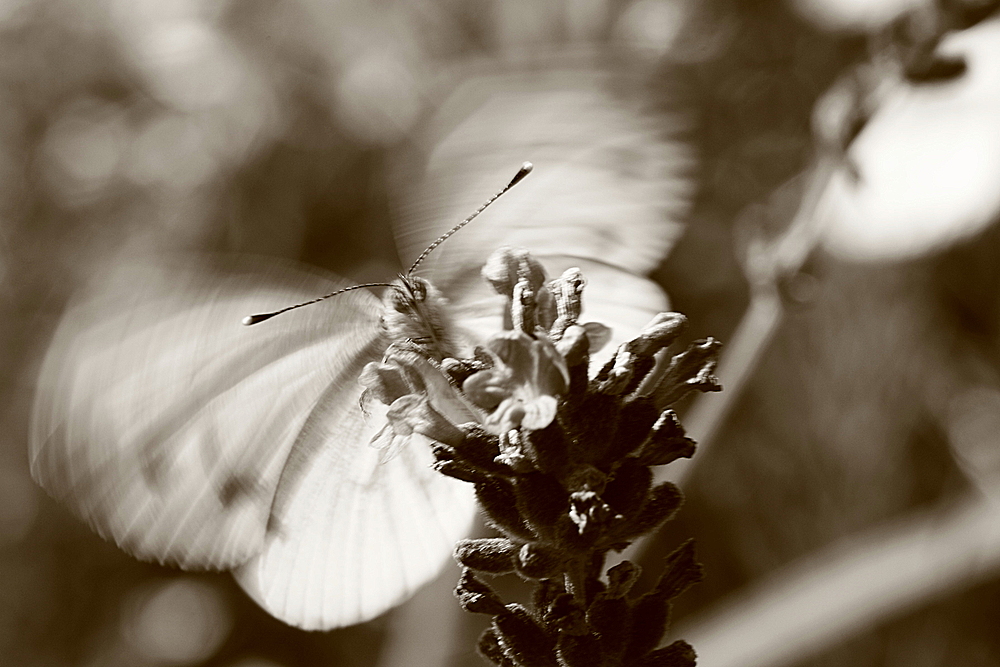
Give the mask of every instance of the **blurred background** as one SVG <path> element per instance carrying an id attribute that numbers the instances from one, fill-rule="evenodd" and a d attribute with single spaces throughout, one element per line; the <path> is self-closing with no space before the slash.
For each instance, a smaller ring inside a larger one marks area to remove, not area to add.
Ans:
<path id="1" fill-rule="evenodd" d="M 623 226 L 658 223 L 657 242 L 630 269 L 651 275 L 691 322 L 690 339 L 712 335 L 728 343 L 720 373 L 727 390 L 714 404 L 687 404 L 688 426 L 705 445 L 681 476 L 686 507 L 640 554 L 651 578 L 670 549 L 694 536 L 707 575 L 675 608 L 675 629 L 701 652 L 700 665 L 1000 666 L 1000 516 L 994 505 L 1000 485 L 1000 262 L 1000 31 L 989 0 L 283 0 L 277 1 L 1 0 L 0 25 L 0 327 L 0 663 L 25 666 L 170 665 L 253 667 L 483 664 L 472 648 L 483 619 L 463 617 L 448 594 L 454 571 L 410 604 L 369 623 L 326 633 L 304 633 L 268 617 L 224 574 L 190 574 L 133 561 L 50 500 L 31 480 L 25 454 L 34 376 L 63 304 L 85 275 L 125 255 L 173 250 L 226 250 L 293 257 L 359 280 L 388 278 L 398 266 L 396 243 L 412 252 L 425 216 L 445 212 L 447 225 L 465 216 L 524 160 L 561 168 L 565 197 L 548 203 L 551 216 L 587 206 Z M 626 146 L 613 164 L 592 153 L 593 143 Z M 667 169 L 646 170 L 640 158 L 652 144 Z"/>

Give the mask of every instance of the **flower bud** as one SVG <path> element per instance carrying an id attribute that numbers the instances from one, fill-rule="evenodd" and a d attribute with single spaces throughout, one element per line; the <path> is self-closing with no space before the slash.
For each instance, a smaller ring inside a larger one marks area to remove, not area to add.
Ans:
<path id="1" fill-rule="evenodd" d="M 625 541 L 633 539 L 652 530 L 673 516 L 684 500 L 679 489 L 673 483 L 665 482 L 654 487 L 645 503 L 635 516 L 616 533 L 616 538 Z"/>
<path id="2" fill-rule="evenodd" d="M 582 292 L 586 282 L 579 268 L 569 268 L 561 276 L 549 283 L 549 290 L 554 298 L 557 316 L 551 328 L 551 335 L 554 340 L 559 340 L 567 328 L 576 324 L 580 316 L 582 308 Z"/>
<path id="3" fill-rule="evenodd" d="M 475 485 L 476 497 L 483 509 L 488 521 L 499 529 L 517 538 L 528 540 L 536 539 L 536 536 L 520 513 L 517 504 L 517 498 L 513 485 L 506 480 L 496 477 L 492 477 Z"/>
<path id="4" fill-rule="evenodd" d="M 493 252 L 487 260 L 482 270 L 482 275 L 493 287 L 496 292 L 509 298 L 513 298 L 514 288 L 520 279 L 525 278 L 527 282 L 527 286 L 533 293 L 538 291 L 544 284 L 546 278 L 545 271 L 541 264 L 524 249 L 505 246 Z"/>
<path id="5" fill-rule="evenodd" d="M 602 494 L 602 498 L 616 513 L 629 517 L 641 507 L 651 488 L 653 476 L 649 468 L 639 462 L 634 458 L 625 458 L 615 470 Z"/>
<path id="6" fill-rule="evenodd" d="M 537 314 L 537 293 L 532 289 L 526 280 L 518 280 L 513 289 L 510 310 L 512 323 L 515 330 L 523 332 L 532 336 L 539 325 Z"/>
<path id="7" fill-rule="evenodd" d="M 720 391 L 722 387 L 713 373 L 718 360 L 718 353 L 721 343 L 711 338 L 694 343 L 684 352 L 673 357 L 664 374 L 654 390 L 653 395 L 657 405 L 663 407 L 671 405 L 691 391 Z"/>
<path id="8" fill-rule="evenodd" d="M 644 327 L 638 336 L 626 344 L 633 353 L 642 356 L 651 356 L 661 349 L 673 343 L 687 327 L 687 319 L 683 314 L 672 312 L 664 312 L 657 315 Z"/>
<path id="9" fill-rule="evenodd" d="M 454 552 L 455 559 L 464 567 L 481 572 L 486 572 L 492 574 L 503 574 L 513 571 L 515 566 L 514 559 L 519 550 L 508 538 L 496 538 L 464 539 L 459 541 L 456 545 Z"/>
<path id="10" fill-rule="evenodd" d="M 679 458 L 690 458 L 695 450 L 695 441 L 685 436 L 685 432 L 673 410 L 665 410 L 659 417 L 653 427 L 638 453 L 639 461 L 645 465 L 663 465 L 671 462 Z"/>
<path id="11" fill-rule="evenodd" d="M 493 630 L 496 634 L 506 657 L 511 665 L 518 665 L 544 667 L 556 667 L 555 650 L 554 641 L 537 623 L 523 606 L 513 603 L 506 608 L 505 612 L 499 614 L 493 618 Z"/>
<path id="12" fill-rule="evenodd" d="M 486 584 L 475 576 L 467 567 L 463 572 L 454 592 L 464 610 L 474 613 L 482 613 L 491 615 L 504 613 L 506 609 L 497 594 Z"/>
<path id="13" fill-rule="evenodd" d="M 637 564 L 626 560 L 614 566 L 607 571 L 608 585 L 605 595 L 611 598 L 618 598 L 625 597 L 629 592 L 641 573 L 641 568 Z"/>

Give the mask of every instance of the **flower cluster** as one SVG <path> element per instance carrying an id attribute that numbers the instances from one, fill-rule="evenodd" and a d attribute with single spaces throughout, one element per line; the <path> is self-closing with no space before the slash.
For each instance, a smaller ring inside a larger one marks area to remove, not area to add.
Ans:
<path id="1" fill-rule="evenodd" d="M 607 552 L 619 551 L 672 516 L 683 500 L 673 483 L 654 484 L 650 468 L 693 455 L 694 447 L 669 406 L 691 391 L 719 391 L 713 372 L 719 343 L 711 339 L 698 342 L 677 355 L 667 353 L 686 325 L 683 315 L 660 313 L 636 338 L 622 345 L 592 378 L 589 355 L 608 335 L 601 325 L 579 323 L 584 280 L 576 268 L 548 283 L 541 265 L 524 251 L 506 248 L 494 253 L 484 270 L 485 278 L 508 300 L 509 330 L 493 336 L 468 359 L 445 359 L 438 367 L 456 396 L 476 413 L 477 420 L 459 425 L 444 417 L 445 409 L 430 404 L 426 376 L 404 362 L 389 360 L 362 379 L 388 405 L 396 432 L 418 431 L 432 440 L 439 472 L 474 484 L 483 513 L 501 537 L 461 540 L 454 554 L 464 569 L 456 594 L 465 610 L 493 615 L 492 625 L 479 640 L 480 654 L 501 667 L 679 666 L 695 664 L 694 651 L 682 640 L 659 650 L 655 648 L 665 632 L 671 600 L 701 577 L 690 542 L 671 554 L 658 585 L 641 596 L 628 595 L 639 574 L 638 566 L 626 560 L 604 573 Z M 531 604 L 504 603 L 481 576 L 513 573 L 537 583 Z"/>

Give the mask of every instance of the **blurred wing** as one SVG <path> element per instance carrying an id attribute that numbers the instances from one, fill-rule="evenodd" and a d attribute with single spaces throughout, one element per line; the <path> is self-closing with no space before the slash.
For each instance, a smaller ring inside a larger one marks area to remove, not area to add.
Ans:
<path id="1" fill-rule="evenodd" d="M 436 573 L 471 523 L 475 504 L 469 486 L 434 472 L 428 442 L 409 442 L 390 460 L 380 465 L 381 452 L 368 444 L 385 423 L 384 415 L 365 415 L 359 406 L 362 388 L 357 379 L 366 363 L 380 358 L 386 348 L 379 327 L 380 302 L 360 290 L 250 327 L 240 324 L 244 316 L 293 304 L 335 290 L 339 284 L 325 276 L 261 260 L 226 261 L 221 271 L 187 262 L 116 270 L 90 296 L 69 307 L 43 365 L 34 412 L 30 456 L 35 480 L 106 536 L 137 557 L 193 568 L 238 568 L 237 580 L 270 614 L 301 627 L 326 628 L 362 621 L 386 610 Z"/>
<path id="2" fill-rule="evenodd" d="M 602 320 L 615 330 L 614 343 L 625 340 L 667 304 L 664 294 L 644 276 L 658 265 L 680 235 L 693 192 L 694 152 L 678 135 L 689 129 L 686 117 L 679 112 L 648 113 L 639 102 L 617 92 L 628 84 L 609 73 L 587 68 L 568 71 L 547 71 L 474 79 L 458 88 L 441 108 L 431 133 L 440 138 L 427 150 L 426 163 L 400 180 L 416 183 L 403 203 L 397 237 L 403 259 L 410 262 L 436 237 L 470 213 L 505 183 L 525 159 L 534 162 L 535 171 L 428 258 L 424 266 L 438 287 L 454 302 L 461 323 L 478 331 L 497 331 L 502 306 L 483 284 L 478 271 L 491 252 L 503 244 L 527 248 L 546 265 L 552 278 L 566 268 L 579 265 L 590 284 L 584 294 L 584 320 Z"/>
<path id="3" fill-rule="evenodd" d="M 416 435 L 384 463 L 381 451 L 374 447 L 337 448 L 325 445 L 334 438 L 369 444 L 384 424 L 384 405 L 379 416 L 365 416 L 357 410 L 361 387 L 346 391 L 330 391 L 321 402 L 323 408 L 312 415 L 281 479 L 265 550 L 236 572 L 238 582 L 260 605 L 282 621 L 307 629 L 324 629 L 367 621 L 402 601 L 438 573 L 452 553 L 456 541 L 468 533 L 475 510 L 472 486 L 444 476 L 430 468 L 433 461 L 429 442 Z"/>
<path id="4" fill-rule="evenodd" d="M 103 535 L 140 559 L 171 563 L 190 568 L 233 568 L 261 551 L 281 472 L 307 421 L 342 387 L 353 388 L 362 364 L 380 356 L 385 344 L 379 340 L 378 301 L 369 294 L 354 291 L 335 301 L 295 311 L 252 327 L 241 325 L 243 316 L 292 304 L 330 291 L 338 284 L 327 277 L 279 265 L 262 270 L 264 260 L 231 262 L 221 271 L 187 262 L 128 267 L 114 271 L 66 312 L 44 361 L 35 402 L 30 443 L 31 470 L 35 480 Z M 332 424 L 328 448 L 346 452 L 366 449 L 366 443 L 353 440 L 350 430 L 341 437 Z"/>
<path id="5" fill-rule="evenodd" d="M 600 322 L 611 329 L 611 338 L 601 350 L 592 356 L 592 368 L 598 367 L 608 360 L 619 345 L 632 339 L 656 314 L 670 310 L 669 300 L 661 288 L 650 279 L 598 261 L 574 257 L 540 256 L 539 260 L 543 263 L 550 278 L 558 277 L 568 268 L 579 267 L 588 282 L 583 293 L 583 315 L 580 322 Z M 465 279 L 454 281 L 448 293 L 453 303 L 451 310 L 457 326 L 465 331 L 469 340 L 482 341 L 503 329 L 502 314 L 505 304 L 504 298 L 496 294 L 480 275 L 481 266 L 474 265 L 461 273 Z"/>

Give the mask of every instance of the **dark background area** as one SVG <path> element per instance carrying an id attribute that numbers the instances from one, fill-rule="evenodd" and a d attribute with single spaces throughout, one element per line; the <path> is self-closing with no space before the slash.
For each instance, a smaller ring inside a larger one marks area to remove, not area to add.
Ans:
<path id="1" fill-rule="evenodd" d="M 400 169 L 430 151 L 434 115 L 470 71 L 536 73 L 583 50 L 619 74 L 640 80 L 647 105 L 656 112 L 683 109 L 694 122 L 680 136 L 698 155 L 693 198 L 682 237 L 653 276 L 691 321 L 691 339 L 711 335 L 729 342 L 751 298 L 743 267 L 749 206 L 772 237 L 786 225 L 798 204 L 778 206 L 773 194 L 812 164 L 818 150 L 810 128 L 815 101 L 849 68 L 868 57 L 863 31 L 811 22 L 778 0 L 530 2 L 450 1 L 320 3 L 312 1 L 175 4 L 25 0 L 0 5 L 0 300 L 0 360 L 0 663 L 24 666 L 170 664 L 247 667 L 378 664 L 380 649 L 394 630 L 393 613 L 366 624 L 325 633 L 304 633 L 268 617 L 224 574 L 188 574 L 135 561 L 95 535 L 36 488 L 27 471 L 26 442 L 34 376 L 61 307 L 83 276 L 122 254 L 180 249 L 238 251 L 294 257 L 360 281 L 390 278 L 397 265 L 392 229 L 400 227 Z M 923 509 L 952 507 L 974 487 L 949 445 L 947 401 L 965 388 L 995 381 L 998 358 L 998 232 L 991 227 L 967 240 L 903 262 L 856 264 L 817 250 L 791 279 L 784 319 L 725 422 L 684 485 L 688 503 L 644 555 L 648 571 L 680 541 L 695 537 L 707 579 L 682 597 L 674 616 L 679 623 L 816 550 Z M 914 604 L 796 665 L 904 666 L 1000 665 L 1000 591 L 995 572 Z M 466 646 L 452 664 L 478 664 Z"/>

